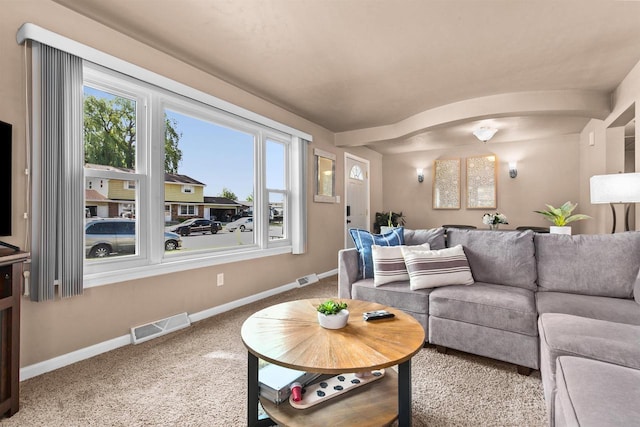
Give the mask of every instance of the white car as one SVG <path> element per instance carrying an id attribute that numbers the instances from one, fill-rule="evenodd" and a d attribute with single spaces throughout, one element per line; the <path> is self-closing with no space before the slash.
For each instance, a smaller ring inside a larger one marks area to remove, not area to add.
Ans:
<path id="1" fill-rule="evenodd" d="M 243 232 L 244 230 L 253 231 L 253 217 L 242 217 L 235 221 L 229 223 L 225 226 L 226 230 L 231 232 L 237 229 Z"/>

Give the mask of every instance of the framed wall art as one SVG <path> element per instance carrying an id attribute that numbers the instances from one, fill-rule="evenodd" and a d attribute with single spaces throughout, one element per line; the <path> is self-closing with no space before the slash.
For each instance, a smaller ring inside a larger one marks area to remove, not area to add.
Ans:
<path id="1" fill-rule="evenodd" d="M 316 202 L 335 203 L 336 201 L 335 171 L 336 163 L 336 155 L 332 153 L 316 148 L 314 150 L 315 168 L 316 176 L 314 200 Z"/>
<path id="2" fill-rule="evenodd" d="M 497 209 L 497 159 L 495 155 L 486 155 L 484 156 L 466 158 L 467 206 L 468 209 Z"/>
<path id="3" fill-rule="evenodd" d="M 460 209 L 460 159 L 439 159 L 434 161 L 433 176 L 433 201 L 432 203 L 433 209 Z"/>

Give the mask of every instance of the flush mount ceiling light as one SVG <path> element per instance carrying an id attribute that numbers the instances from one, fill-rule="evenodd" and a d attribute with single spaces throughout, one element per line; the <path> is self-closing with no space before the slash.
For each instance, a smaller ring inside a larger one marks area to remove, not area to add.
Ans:
<path id="1" fill-rule="evenodd" d="M 498 129 L 494 128 L 485 127 L 481 127 L 473 131 L 474 136 L 476 136 L 481 142 L 485 143 L 487 142 L 494 136 Z"/>

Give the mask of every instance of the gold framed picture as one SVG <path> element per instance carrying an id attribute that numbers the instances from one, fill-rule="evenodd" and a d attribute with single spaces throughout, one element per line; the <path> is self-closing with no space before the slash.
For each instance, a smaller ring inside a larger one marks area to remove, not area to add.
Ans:
<path id="1" fill-rule="evenodd" d="M 460 158 L 455 159 L 438 159 L 434 161 L 433 176 L 433 180 L 432 203 L 433 209 L 460 209 Z"/>
<path id="2" fill-rule="evenodd" d="M 490 155 L 466 158 L 466 167 L 467 209 L 497 209 L 497 157 L 492 154 Z"/>
<path id="3" fill-rule="evenodd" d="M 316 148 L 314 150 L 314 164 L 316 177 L 315 184 L 314 202 L 335 203 L 336 201 L 336 187 L 335 183 L 336 179 L 336 155 L 332 153 Z"/>

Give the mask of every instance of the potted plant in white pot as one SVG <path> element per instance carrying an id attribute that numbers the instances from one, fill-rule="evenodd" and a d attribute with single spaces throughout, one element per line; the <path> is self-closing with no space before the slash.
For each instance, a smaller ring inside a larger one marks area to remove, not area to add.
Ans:
<path id="1" fill-rule="evenodd" d="M 572 233 L 571 226 L 566 225 L 575 221 L 591 218 L 590 216 L 582 214 L 571 215 L 574 210 L 577 206 L 577 204 L 572 204 L 569 200 L 562 205 L 558 209 L 550 205 L 546 205 L 549 210 L 541 211 L 533 211 L 543 215 L 548 220 L 550 221 L 555 225 L 550 227 L 550 233 L 555 234 L 566 234 L 571 235 Z"/>
<path id="2" fill-rule="evenodd" d="M 320 304 L 317 308 L 319 325 L 327 329 L 339 329 L 345 326 L 348 322 L 349 312 L 347 309 L 347 304 L 343 302 L 337 302 L 332 300 L 328 300 Z"/>
<path id="3" fill-rule="evenodd" d="M 375 216 L 374 229 L 374 233 L 384 233 L 390 230 L 390 229 L 405 225 L 405 221 L 404 216 L 402 212 L 396 213 L 391 211 L 389 212 L 376 212 Z"/>

